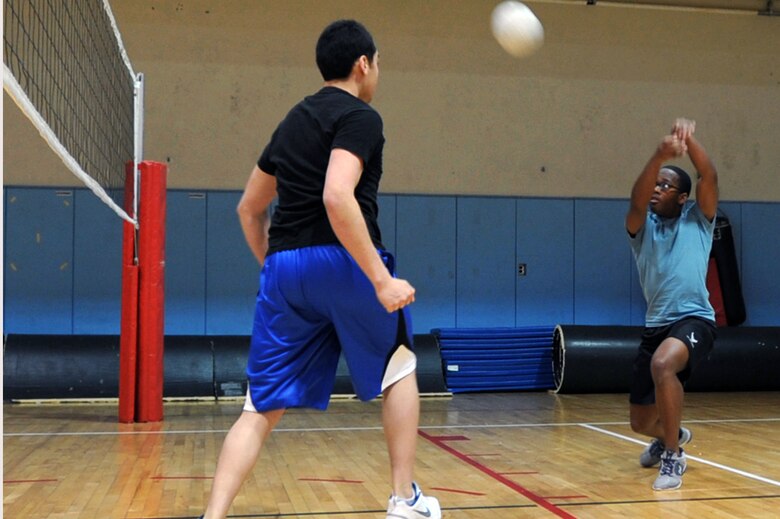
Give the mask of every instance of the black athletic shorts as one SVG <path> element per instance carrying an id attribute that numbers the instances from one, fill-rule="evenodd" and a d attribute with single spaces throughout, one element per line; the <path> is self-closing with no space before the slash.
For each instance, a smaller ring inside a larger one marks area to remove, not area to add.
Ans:
<path id="1" fill-rule="evenodd" d="M 677 374 L 679 380 L 684 384 L 688 379 L 692 371 L 702 361 L 707 358 L 713 347 L 716 334 L 715 325 L 709 321 L 693 317 L 682 319 L 669 325 L 658 327 L 646 327 L 643 332 L 642 338 L 633 367 L 633 380 L 630 392 L 630 403 L 634 404 L 649 405 L 655 403 L 655 389 L 651 371 L 651 358 L 664 339 L 671 337 L 679 339 L 686 345 L 689 353 L 689 359 L 686 368 Z"/>

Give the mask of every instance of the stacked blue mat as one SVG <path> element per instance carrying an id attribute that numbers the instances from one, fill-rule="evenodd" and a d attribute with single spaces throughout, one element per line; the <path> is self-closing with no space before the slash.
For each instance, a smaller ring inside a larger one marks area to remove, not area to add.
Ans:
<path id="1" fill-rule="evenodd" d="M 443 328 L 430 330 L 439 343 L 447 388 L 451 393 L 468 392 L 548 389 L 554 388 L 552 353 L 554 326 L 539 326 L 516 328 Z"/>

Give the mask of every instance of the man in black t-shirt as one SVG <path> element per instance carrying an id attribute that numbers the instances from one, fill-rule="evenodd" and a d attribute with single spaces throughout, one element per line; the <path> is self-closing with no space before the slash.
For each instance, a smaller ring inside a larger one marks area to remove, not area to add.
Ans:
<path id="1" fill-rule="evenodd" d="M 248 389 L 243 412 L 226 437 L 218 463 L 205 518 L 224 518 L 244 479 L 253 468 L 264 441 L 289 407 L 326 408 L 333 388 L 339 356 L 343 351 L 357 396 L 364 401 L 383 395 L 383 424 L 391 462 L 392 494 L 388 503 L 387 518 L 441 518 L 440 506 L 436 498 L 424 496 L 413 478 L 419 411 L 419 402 L 409 306 L 414 300 L 415 289 L 406 281 L 395 277 L 393 257 L 383 248 L 378 223 L 377 192 L 382 172 L 383 128 L 381 116 L 369 105 L 378 83 L 379 59 L 372 37 L 362 25 L 352 20 L 341 20 L 328 25 L 317 42 L 317 64 L 325 82 L 323 88 L 295 105 L 276 129 L 251 174 L 237 210 L 248 245 L 262 267 L 247 373 Z M 278 196 L 278 204 L 270 223 L 267 209 Z"/>

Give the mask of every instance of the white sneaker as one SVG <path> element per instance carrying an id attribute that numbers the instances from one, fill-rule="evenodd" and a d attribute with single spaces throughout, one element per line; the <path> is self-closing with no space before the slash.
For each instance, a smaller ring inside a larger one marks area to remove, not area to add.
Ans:
<path id="1" fill-rule="evenodd" d="M 437 499 L 433 497 L 423 495 L 418 485 L 413 482 L 412 485 L 414 493 L 414 497 L 408 500 L 392 495 L 388 501 L 387 519 L 441 519 L 441 510 L 440 505 Z"/>

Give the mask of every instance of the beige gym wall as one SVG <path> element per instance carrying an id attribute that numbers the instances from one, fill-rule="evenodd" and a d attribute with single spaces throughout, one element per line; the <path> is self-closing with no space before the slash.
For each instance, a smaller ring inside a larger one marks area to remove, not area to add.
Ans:
<path id="1" fill-rule="evenodd" d="M 111 4 L 134 68 L 146 75 L 145 159 L 169 163 L 169 187 L 189 189 L 239 189 L 274 127 L 293 103 L 321 86 L 314 60 L 314 45 L 321 29 L 333 19 L 349 17 L 361 20 L 373 33 L 381 54 L 380 86 L 373 104 L 384 116 L 386 140 L 383 192 L 403 193 L 626 198 L 636 176 L 677 115 L 697 120 L 697 136 L 710 152 L 720 172 L 721 195 L 723 200 L 780 201 L 780 17 L 759 16 L 752 10 L 665 7 L 601 1 L 589 7 L 584 0 L 527 1 L 545 26 L 546 42 L 537 54 L 521 61 L 508 56 L 491 37 L 489 19 L 495 0 L 113 0 Z M 4 184 L 9 185 L 80 185 L 52 154 L 4 94 Z M 743 0 L 725 4 L 750 6 L 762 3 Z"/>

